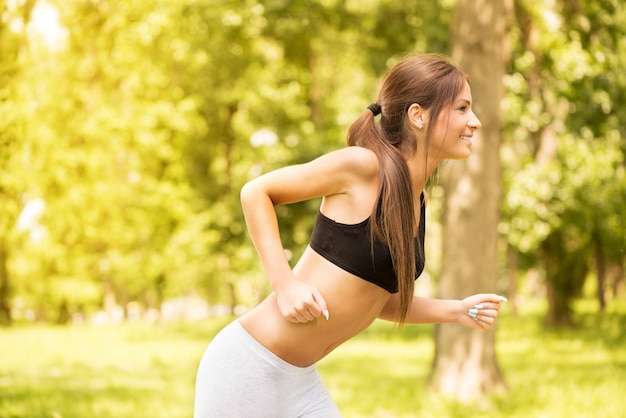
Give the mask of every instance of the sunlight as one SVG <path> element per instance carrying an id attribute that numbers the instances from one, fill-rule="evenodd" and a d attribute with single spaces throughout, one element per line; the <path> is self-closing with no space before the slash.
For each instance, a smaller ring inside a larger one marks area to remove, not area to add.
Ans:
<path id="1" fill-rule="evenodd" d="M 32 16 L 31 21 L 28 25 L 29 35 L 40 40 L 52 51 L 59 51 L 64 45 L 68 35 L 68 30 L 59 23 L 59 12 L 54 6 L 49 3 L 44 1 L 40 1 L 36 5 L 32 12 Z"/>
<path id="2" fill-rule="evenodd" d="M 46 237 L 46 228 L 39 224 L 39 220 L 46 210 L 46 203 L 44 199 L 36 198 L 28 201 L 19 216 L 17 222 L 17 227 L 18 231 L 24 231 L 29 233 L 31 241 L 36 242 L 40 242 Z"/>

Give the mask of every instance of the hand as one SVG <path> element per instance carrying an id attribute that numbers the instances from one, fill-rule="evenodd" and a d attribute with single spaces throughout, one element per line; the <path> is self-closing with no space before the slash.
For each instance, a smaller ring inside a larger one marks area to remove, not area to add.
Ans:
<path id="1" fill-rule="evenodd" d="M 328 321 L 328 311 L 326 302 L 319 291 L 314 287 L 294 279 L 276 291 L 278 307 L 284 319 L 293 323 L 307 323 L 319 317 L 323 314 Z"/>
<path id="2" fill-rule="evenodd" d="M 459 314 L 459 323 L 471 328 L 480 329 L 488 329 L 493 326 L 498 316 L 501 307 L 501 303 L 508 300 L 502 296 L 494 294 L 478 294 L 466 298 L 461 301 L 462 310 Z"/>

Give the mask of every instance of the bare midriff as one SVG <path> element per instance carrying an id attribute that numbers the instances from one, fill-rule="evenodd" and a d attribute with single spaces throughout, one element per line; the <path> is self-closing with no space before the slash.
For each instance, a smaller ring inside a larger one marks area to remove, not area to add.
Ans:
<path id="1" fill-rule="evenodd" d="M 325 259 L 308 247 L 293 270 L 296 279 L 314 286 L 326 300 L 329 312 L 329 321 L 323 315 L 307 323 L 292 323 L 282 317 L 276 301 L 276 295 L 273 291 L 265 300 L 240 318 L 241 325 L 262 345 L 287 362 L 300 367 L 305 367 L 317 362 L 342 343 L 364 330 L 375 320 L 388 300 L 390 293 L 383 289 L 343 270 Z"/>

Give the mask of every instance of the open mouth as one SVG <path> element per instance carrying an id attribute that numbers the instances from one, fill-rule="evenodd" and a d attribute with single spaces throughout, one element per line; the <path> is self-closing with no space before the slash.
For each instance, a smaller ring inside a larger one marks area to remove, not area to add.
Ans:
<path id="1" fill-rule="evenodd" d="M 471 146 L 472 142 L 472 137 L 470 136 L 460 136 L 460 139 L 470 144 Z"/>

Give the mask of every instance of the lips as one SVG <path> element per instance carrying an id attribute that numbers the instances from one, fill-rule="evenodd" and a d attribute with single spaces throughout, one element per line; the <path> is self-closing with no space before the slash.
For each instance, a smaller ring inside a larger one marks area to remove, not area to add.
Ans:
<path id="1" fill-rule="evenodd" d="M 466 142 L 470 145 L 472 144 L 472 137 L 470 136 L 460 136 L 460 139 Z"/>

